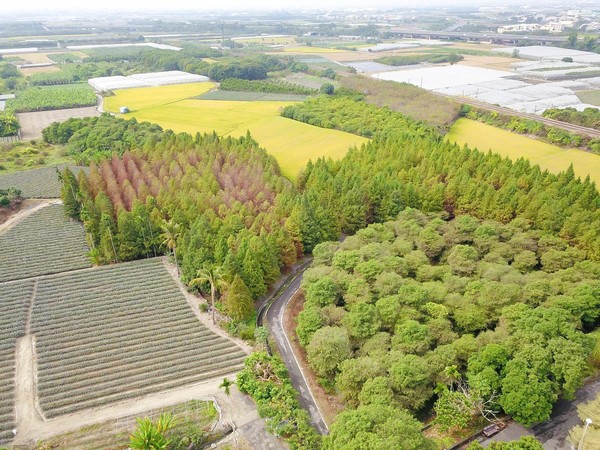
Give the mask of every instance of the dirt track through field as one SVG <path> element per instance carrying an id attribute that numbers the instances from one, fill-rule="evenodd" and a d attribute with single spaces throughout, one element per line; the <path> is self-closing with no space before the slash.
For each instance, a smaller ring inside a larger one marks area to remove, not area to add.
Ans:
<path id="1" fill-rule="evenodd" d="M 37 441 L 77 430 L 83 427 L 124 417 L 139 415 L 145 412 L 186 402 L 193 399 L 217 402 L 220 412 L 219 425 L 231 424 L 236 431 L 225 440 L 235 444 L 239 441 L 248 443 L 256 450 L 268 450 L 286 448 L 282 441 L 266 432 L 264 420 L 259 417 L 255 405 L 251 399 L 234 389 L 229 397 L 219 387 L 224 377 L 222 375 L 205 381 L 137 398 L 61 416 L 53 419 L 46 419 L 37 403 L 35 337 L 31 335 L 29 326 L 35 294 L 34 288 L 26 324 L 26 335 L 17 341 L 15 374 L 16 384 L 15 405 L 17 433 L 12 445 L 32 445 Z M 200 312 L 198 305 L 199 299 L 188 292 L 177 276 L 175 267 L 164 258 L 165 266 L 180 288 L 190 306 L 199 320 L 214 332 L 232 341 L 247 353 L 251 353 L 251 348 L 245 343 L 228 335 L 211 321 L 208 314 Z M 34 210 L 28 210 L 13 219 L 12 227 Z M 234 381 L 237 373 L 233 372 L 224 376 Z M 48 205 L 50 201 L 35 206 L 36 210 Z"/>
<path id="2" fill-rule="evenodd" d="M 16 425 L 17 435 L 15 441 L 16 442 L 22 437 L 29 437 L 44 425 L 43 419 L 37 410 L 35 402 L 36 396 L 33 345 L 33 340 L 32 335 L 28 334 L 17 341 L 15 367 L 16 386 L 15 401 Z"/>
<path id="3" fill-rule="evenodd" d="M 58 204 L 63 203 L 57 199 L 43 199 L 41 200 L 36 200 L 29 205 L 25 208 L 21 210 L 16 214 L 11 217 L 5 222 L 0 225 L 0 234 L 4 233 L 11 229 L 27 217 L 39 210 L 53 204 Z"/>

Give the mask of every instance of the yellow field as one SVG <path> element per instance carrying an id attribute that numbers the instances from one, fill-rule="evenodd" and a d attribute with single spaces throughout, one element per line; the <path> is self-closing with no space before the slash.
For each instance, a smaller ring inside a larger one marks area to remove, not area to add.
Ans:
<path id="1" fill-rule="evenodd" d="M 224 101 L 185 99 L 202 92 L 194 92 L 186 97 L 182 87 L 199 85 L 181 85 L 155 88 L 145 88 L 114 91 L 116 95 L 105 99 L 105 109 L 115 112 L 122 106 L 128 106 L 132 112 L 122 116 L 160 124 L 164 129 L 171 129 L 176 132 L 211 132 L 215 130 L 221 135 L 242 136 L 249 130 L 256 141 L 277 159 L 284 175 L 293 180 L 309 160 L 324 156 L 336 159 L 344 156 L 349 147 L 355 145 L 360 146 L 366 139 L 344 132 L 319 128 L 279 116 L 280 109 L 291 102 L 265 101 Z M 212 83 L 200 83 L 207 86 Z"/>
<path id="2" fill-rule="evenodd" d="M 127 106 L 132 112 L 159 105 L 164 105 L 203 94 L 215 87 L 215 83 L 205 82 L 197 83 L 155 87 L 116 90 L 114 96 L 104 98 L 104 109 L 111 112 L 118 113 L 120 106 Z"/>
<path id="3" fill-rule="evenodd" d="M 576 174 L 582 178 L 590 175 L 591 180 L 600 186 L 600 156 L 587 152 L 575 149 L 565 149 L 478 122 L 467 119 L 461 118 L 454 125 L 446 137 L 452 142 L 456 142 L 461 145 L 466 143 L 471 147 L 475 147 L 483 151 L 491 150 L 514 160 L 523 157 L 542 168 L 554 173 L 558 173 L 567 169 L 572 162 Z"/>

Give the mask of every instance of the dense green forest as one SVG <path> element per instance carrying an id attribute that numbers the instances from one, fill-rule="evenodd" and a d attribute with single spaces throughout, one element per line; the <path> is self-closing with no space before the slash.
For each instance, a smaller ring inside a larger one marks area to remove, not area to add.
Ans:
<path id="1" fill-rule="evenodd" d="M 282 116 L 324 128 L 331 128 L 368 137 L 386 135 L 392 133 L 414 133 L 420 135 L 435 135 L 431 127 L 423 123 L 419 123 L 399 112 L 393 111 L 386 107 L 382 108 L 366 103 L 350 91 L 345 91 L 345 95 L 323 96 L 307 100 L 300 104 L 289 105 L 282 110 Z"/>
<path id="2" fill-rule="evenodd" d="M 138 123 L 135 118 L 127 121 L 114 117 L 107 112 L 98 117 L 92 117 L 81 119 L 69 119 L 63 122 L 56 122 L 43 130 L 42 136 L 45 141 L 52 144 L 65 145 L 65 153 L 73 158 L 77 165 L 89 165 L 92 161 L 97 163 L 114 155 L 122 155 L 125 151 L 142 148 L 146 145 L 151 145 L 163 138 L 164 132 L 160 126 L 146 122 Z"/>
<path id="3" fill-rule="evenodd" d="M 63 199 L 69 216 L 83 219 L 94 262 L 105 263 L 149 257 L 170 251 L 180 266 L 183 282 L 190 283 L 195 279 L 199 270 L 208 267 L 220 267 L 231 282 L 224 306 L 228 313 L 239 320 L 247 319 L 253 312 L 252 300 L 264 295 L 268 285 L 278 277 L 282 267 L 293 263 L 302 250 L 300 237 L 287 222 L 294 204 L 292 184 L 280 174 L 276 161 L 256 144 L 249 136 L 237 139 L 219 137 L 215 134 L 191 136 L 187 134 L 164 133 L 158 142 L 149 141 L 138 151 L 106 159 L 98 165 L 92 164 L 89 176 L 80 172 L 78 181 L 70 172 L 63 173 Z M 240 312 L 240 302 L 249 307 Z M 235 299 L 236 304 L 228 304 L 227 299 Z"/>
<path id="4" fill-rule="evenodd" d="M 574 108 L 554 108 L 545 110 L 542 116 L 545 117 L 558 120 L 569 123 L 595 129 L 600 130 L 600 109 L 596 108 L 586 108 L 582 111 L 579 111 Z"/>
<path id="5" fill-rule="evenodd" d="M 426 212 L 445 211 L 450 215 L 467 214 L 506 223 L 517 217 L 527 220 L 537 229 L 557 235 L 582 249 L 589 259 L 600 260 L 600 197 L 593 182 L 576 178 L 571 169 L 559 175 L 550 174 L 522 159 L 515 162 L 490 152 L 485 153 L 446 142 L 422 125 L 403 116 L 398 122 L 388 119 L 392 125 L 403 120 L 408 124 L 388 129 L 360 149 L 351 149 L 341 161 L 320 160 L 308 164 L 298 183 L 302 193 L 302 201 L 326 212 L 335 220 L 329 226 L 345 233 L 352 233 L 372 222 L 381 222 L 394 219 L 405 207 L 417 208 Z M 370 123 L 372 106 L 359 100 L 340 113 L 340 99 L 323 96 L 300 105 L 308 105 L 298 116 L 308 122 L 335 123 L 347 110 L 357 125 Z M 338 238 L 334 235 L 330 235 L 330 240 Z"/>
<path id="6" fill-rule="evenodd" d="M 297 335 L 307 351 L 308 361 L 324 384 L 342 395 L 349 406 L 383 405 L 416 413 L 430 406 L 435 397 L 436 421 L 444 428 L 465 427 L 481 412 L 476 406 L 488 401 L 489 418 L 494 419 L 502 410 L 526 426 L 547 420 L 558 397 L 571 398 L 593 368 L 587 369 L 587 361 L 596 341 L 587 334 L 597 326 L 600 315 L 600 264 L 584 259 L 583 253 L 559 237 L 532 228 L 526 220 L 518 218 L 506 224 L 465 215 L 446 221 L 447 214 L 427 214 L 408 208 L 401 212 L 396 220 L 370 226 L 340 242 L 321 243 L 313 251 L 314 263 L 304 276 L 305 306 L 298 318 Z"/>

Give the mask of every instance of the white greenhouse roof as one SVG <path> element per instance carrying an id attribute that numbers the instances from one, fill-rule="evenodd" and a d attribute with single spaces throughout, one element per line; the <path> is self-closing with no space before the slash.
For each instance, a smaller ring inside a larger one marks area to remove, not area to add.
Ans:
<path id="1" fill-rule="evenodd" d="M 132 75 L 127 77 L 123 76 L 113 76 L 88 79 L 88 83 L 97 91 L 104 91 L 131 88 L 159 86 L 179 84 L 185 84 L 210 81 L 208 77 L 188 73 L 180 71 L 170 71 L 166 72 L 147 73 Z"/>

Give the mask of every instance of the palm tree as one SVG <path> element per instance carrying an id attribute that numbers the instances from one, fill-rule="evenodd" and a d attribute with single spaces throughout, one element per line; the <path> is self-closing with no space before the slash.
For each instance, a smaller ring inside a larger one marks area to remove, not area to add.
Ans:
<path id="1" fill-rule="evenodd" d="M 156 422 L 152 422 L 149 418 L 137 418 L 138 427 L 130 437 L 130 448 L 137 450 L 166 450 L 170 444 L 170 440 L 165 437 L 165 433 L 174 426 L 173 418 L 170 414 L 162 413 Z"/>
<path id="2" fill-rule="evenodd" d="M 162 226 L 163 232 L 161 235 L 162 243 L 164 245 L 173 253 L 177 271 L 178 277 L 180 274 L 177 257 L 177 241 L 181 233 L 180 230 L 180 225 L 172 220 L 168 220 L 170 221 L 163 220 Z"/>
<path id="3" fill-rule="evenodd" d="M 223 388 L 224 389 L 224 393 L 228 396 L 230 395 L 230 387 L 236 383 L 232 381 L 227 378 L 224 378 L 222 382 L 219 386 L 219 388 Z"/>
<path id="4" fill-rule="evenodd" d="M 188 283 L 191 288 L 207 282 L 210 284 L 211 296 L 211 300 L 212 320 L 215 324 L 215 293 L 226 285 L 223 274 L 222 268 L 218 266 L 209 266 L 207 265 L 197 271 L 197 276 Z"/>

